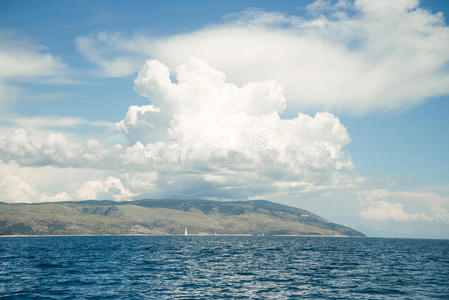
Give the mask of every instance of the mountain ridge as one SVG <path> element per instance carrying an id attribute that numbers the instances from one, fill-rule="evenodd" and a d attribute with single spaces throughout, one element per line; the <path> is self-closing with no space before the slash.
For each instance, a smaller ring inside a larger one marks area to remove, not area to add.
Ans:
<path id="1" fill-rule="evenodd" d="M 196 234 L 303 235 L 336 236 L 365 236 L 364 234 L 349 227 L 330 222 L 323 218 L 306 210 L 264 200 L 219 201 L 215 200 L 191 199 L 144 199 L 129 201 L 95 200 L 36 203 L 29 204 L 23 203 L 0 203 L 0 235 L 84 235 L 107 234 L 183 234 L 185 228 L 189 228 L 189 233 Z"/>

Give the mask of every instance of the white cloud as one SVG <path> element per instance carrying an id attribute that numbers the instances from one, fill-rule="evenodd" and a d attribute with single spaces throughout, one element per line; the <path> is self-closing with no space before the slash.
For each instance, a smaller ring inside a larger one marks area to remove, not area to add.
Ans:
<path id="1" fill-rule="evenodd" d="M 87 56 L 102 67 L 107 66 L 105 72 L 115 76 L 131 74 L 137 70 L 138 61 L 143 62 L 145 56 L 155 57 L 172 68 L 184 62 L 191 56 L 199 57 L 226 73 L 229 81 L 239 84 L 255 81 L 275 80 L 283 86 L 288 100 L 288 110 L 293 112 L 306 108 L 362 113 L 379 110 L 388 110 L 416 104 L 435 96 L 449 93 L 449 30 L 441 13 L 433 13 L 418 6 L 418 0 L 391 1 L 387 0 L 370 1 L 360 0 L 354 2 L 338 1 L 333 7 L 329 1 L 317 1 L 310 7 L 318 16 L 309 19 L 278 13 L 270 13 L 257 10 L 249 10 L 238 15 L 224 24 L 210 25 L 193 32 L 160 38 L 140 36 L 125 37 L 117 34 L 104 33 L 80 38 L 78 44 L 83 44 L 82 53 L 97 53 L 98 57 Z M 108 70 L 118 59 L 128 61 L 126 68 L 119 68 L 121 72 Z"/>
<path id="2" fill-rule="evenodd" d="M 71 200 L 71 197 L 65 192 L 58 193 L 54 195 L 49 195 L 45 193 L 40 192 L 38 188 L 28 182 L 23 178 L 19 176 L 15 175 L 8 175 L 0 179 L 0 192 L 2 195 L 2 201 L 13 203 L 15 202 L 20 203 L 47 202 L 66 201 Z"/>
<path id="3" fill-rule="evenodd" d="M 385 201 L 380 200 L 375 202 L 375 204 L 360 212 L 361 217 L 367 220 L 374 221 L 380 221 L 393 220 L 399 222 L 423 220 L 429 221 L 433 219 L 425 214 L 415 213 L 411 214 L 404 211 L 403 204 L 399 203 L 392 203 Z"/>
<path id="4" fill-rule="evenodd" d="M 28 93 L 19 85 L 25 82 L 40 83 L 72 83 L 74 81 L 67 78 L 68 68 L 61 60 L 53 55 L 43 46 L 32 42 L 24 38 L 21 38 L 19 33 L 9 30 L 0 30 L 0 115 L 5 112 L 7 106 L 21 98 L 26 97 L 41 100 L 56 96 L 55 94 L 51 95 L 37 95 Z"/>
<path id="5" fill-rule="evenodd" d="M 156 182 L 159 177 L 158 172 L 152 171 L 154 172 L 136 172 L 126 173 L 123 175 L 124 181 L 131 191 L 135 192 L 139 197 L 143 197 L 147 195 L 154 195 L 158 191 L 158 187 Z"/>
<path id="6" fill-rule="evenodd" d="M 110 77 L 119 77 L 128 75 L 134 73 L 141 64 L 141 58 L 134 55 L 129 55 L 121 57 L 115 57 L 110 54 L 115 50 L 119 50 L 114 44 L 115 40 L 113 36 L 101 32 L 95 35 L 95 41 L 88 37 L 80 37 L 76 39 L 77 50 L 88 59 L 103 68 L 99 75 Z"/>
<path id="7" fill-rule="evenodd" d="M 122 200 L 131 200 L 135 194 L 126 189 L 120 179 L 111 176 L 102 181 L 98 180 L 89 181 L 84 183 L 82 187 L 77 191 L 77 197 L 82 200 L 101 200 L 105 199 Z"/>
<path id="8" fill-rule="evenodd" d="M 0 80 L 5 81 L 24 81 L 39 78 L 45 78 L 49 79 L 57 77 L 67 71 L 67 67 L 57 58 L 46 52 L 46 48 L 41 45 L 35 44 L 27 40 L 18 38 L 16 37 L 17 33 L 0 31 L 0 64 L 2 67 L 0 70 Z"/>
<path id="9" fill-rule="evenodd" d="M 2 200 L 6 202 L 23 202 L 30 203 L 36 201 L 36 190 L 21 178 L 17 176 L 13 176 L 9 175 L 10 176 L 6 176 L 0 180 L 0 190 L 2 194 Z"/>
<path id="10" fill-rule="evenodd" d="M 10 162 L 16 162 L 23 166 L 43 166 L 50 165 L 60 167 L 83 167 L 104 168 L 101 164 L 106 164 L 112 161 L 111 157 L 114 153 L 115 147 L 111 150 L 104 147 L 99 141 L 92 139 L 83 144 L 76 143 L 68 140 L 65 136 L 59 133 L 52 133 L 44 141 L 34 141 L 27 130 L 21 128 L 15 130 L 4 139 L 0 140 L 0 159 L 7 163 Z"/>
<path id="11" fill-rule="evenodd" d="M 389 190 L 377 189 L 379 190 L 368 190 L 360 193 L 360 197 L 359 201 L 362 208 L 360 215 L 363 219 L 370 221 L 385 221 L 392 220 L 397 222 L 422 221 L 440 221 L 449 223 L 449 198 L 439 194 L 426 192 L 387 191 Z"/>
<path id="12" fill-rule="evenodd" d="M 166 67 L 152 60 L 141 71 L 136 81 L 136 90 L 150 98 L 158 112 L 153 110 L 132 121 L 120 122 L 120 126 L 127 124 L 124 132 L 128 134 L 130 141 L 143 140 L 149 144 L 138 143 L 127 149 L 128 161 L 140 162 L 143 156 L 157 158 L 153 167 L 160 167 L 163 172 L 157 182 L 161 195 L 203 197 L 243 198 L 270 191 L 280 190 L 280 186 L 272 182 L 291 182 L 304 181 L 308 185 L 326 185 L 340 183 L 345 172 L 352 169 L 352 164 L 342 149 L 350 140 L 345 129 L 332 114 L 318 114 L 314 117 L 301 114 L 296 118 L 288 120 L 280 119 L 279 114 L 286 104 L 281 89 L 274 82 L 249 84 L 240 88 L 226 82 L 223 74 L 212 69 L 200 60 L 195 59 L 177 69 L 177 83 L 171 82 Z M 139 130 L 138 135 L 134 134 L 134 127 L 141 128 L 155 119 L 159 120 L 151 130 Z"/>
<path id="13" fill-rule="evenodd" d="M 330 159 L 335 163 L 345 161 L 344 154 L 341 150 L 350 140 L 345 127 L 330 113 L 318 113 L 313 117 L 303 114 L 291 119 L 281 119 L 279 115 L 286 107 L 286 100 L 281 86 L 274 82 L 255 82 L 246 84 L 241 88 L 227 82 L 224 74 L 210 67 L 201 59 L 192 59 L 187 63 L 177 68 L 176 75 L 177 82 L 173 83 L 170 79 L 168 69 L 158 61 L 150 60 L 144 65 L 135 81 L 135 88 L 141 95 L 150 98 L 153 106 L 131 106 L 126 119 L 118 123 L 118 127 L 133 141 L 138 140 L 144 142 L 174 142 L 171 146 L 184 154 L 190 151 L 199 152 L 207 147 L 211 150 L 233 150 L 242 152 L 249 157 L 259 150 L 275 150 L 286 160 L 287 153 L 300 155 L 296 159 L 318 165 Z M 140 129 L 147 126 L 147 130 L 137 132 L 138 138 L 134 136 L 134 127 Z"/>
<path id="14" fill-rule="evenodd" d="M 148 136 L 151 135 L 156 139 L 162 139 L 163 137 L 168 135 L 168 132 L 162 132 L 156 129 L 164 126 L 168 126 L 167 122 L 168 117 L 161 114 L 159 108 L 156 108 L 152 105 L 139 106 L 133 105 L 128 108 L 125 119 L 116 124 L 116 128 L 126 135 L 129 139 L 130 142 L 135 143 L 139 141 L 144 142 L 149 142 Z M 160 136 L 154 136 L 157 134 L 163 134 Z"/>
<path id="15" fill-rule="evenodd" d="M 61 192 L 51 196 L 43 194 L 39 197 L 39 202 L 55 202 L 68 201 L 72 200 L 72 198 L 69 194 L 65 192 Z"/>
<path id="16" fill-rule="evenodd" d="M 47 116 L 43 116 L 25 117 L 19 116 L 21 117 L 16 117 L 6 120 L 6 122 L 16 127 L 30 129 L 30 130 L 34 129 L 49 128 L 53 127 L 56 128 L 72 127 L 79 126 L 90 126 L 99 127 L 114 128 L 114 124 L 112 122 L 104 121 L 90 121 L 86 119 L 77 117 L 69 117 Z"/>
<path id="17" fill-rule="evenodd" d="M 125 119 L 116 125 L 128 138 L 134 145 L 126 149 L 126 160 L 138 163 L 143 157 L 150 158 L 167 173 L 179 171 L 201 173 L 197 178 L 200 185 L 213 186 L 217 189 L 224 190 L 239 188 L 238 177 L 246 178 L 245 182 L 252 181 L 261 189 L 272 188 L 271 179 L 290 182 L 304 181 L 316 184 L 328 184 L 339 179 L 339 174 L 352 170 L 353 164 L 342 148 L 351 141 L 346 129 L 334 115 L 327 113 L 318 113 L 313 117 L 303 114 L 291 119 L 281 119 L 280 115 L 286 107 L 286 100 L 281 86 L 273 81 L 248 83 L 240 87 L 227 82 L 224 74 L 212 68 L 200 59 L 192 59 L 176 69 L 176 82 L 172 82 L 168 68 L 156 60 L 149 60 L 140 71 L 135 81 L 135 89 L 139 94 L 148 98 L 153 103 L 149 106 L 131 106 Z"/>
<path id="18" fill-rule="evenodd" d="M 104 182 L 109 176 L 117 177 L 121 172 L 112 170 L 104 170 L 78 167 L 60 168 L 49 165 L 45 166 L 31 166 L 33 167 L 22 166 L 14 162 L 6 163 L 0 161 L 0 192 L 2 197 L 0 201 L 7 202 L 45 202 L 66 201 L 78 199 L 77 192 L 86 182 L 99 180 Z"/>

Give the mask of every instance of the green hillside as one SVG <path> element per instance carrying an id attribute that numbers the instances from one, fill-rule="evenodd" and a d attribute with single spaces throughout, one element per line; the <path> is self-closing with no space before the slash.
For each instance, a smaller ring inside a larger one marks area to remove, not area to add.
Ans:
<path id="1" fill-rule="evenodd" d="M 113 234 L 183 234 L 186 227 L 190 234 L 229 234 L 304 235 L 361 236 L 365 235 L 348 227 L 332 223 L 320 217 L 305 210 L 291 207 L 263 200 L 245 201 L 178 200 L 171 199 L 146 200 L 141 200 L 124 202 L 91 200 L 87 201 L 31 204 L 12 204 L 0 203 L 0 235 L 90 235 Z"/>

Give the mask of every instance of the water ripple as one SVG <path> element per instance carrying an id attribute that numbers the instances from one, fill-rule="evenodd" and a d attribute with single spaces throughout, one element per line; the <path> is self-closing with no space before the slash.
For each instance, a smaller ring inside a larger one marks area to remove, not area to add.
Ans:
<path id="1" fill-rule="evenodd" d="M 105 299 L 159 299 L 163 298 L 180 299 L 220 299 L 224 298 L 243 299 L 265 298 L 270 299 L 324 298 L 329 299 L 372 299 L 449 298 L 449 241 L 445 240 L 293 237 L 180 237 L 119 236 L 115 237 L 68 237 L 0 238 L 0 297 L 15 299 L 60 299 L 64 298 Z"/>

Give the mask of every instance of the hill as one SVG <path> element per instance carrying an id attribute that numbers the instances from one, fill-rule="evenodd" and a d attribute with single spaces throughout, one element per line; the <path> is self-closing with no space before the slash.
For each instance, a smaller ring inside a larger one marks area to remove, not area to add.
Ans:
<path id="1" fill-rule="evenodd" d="M 102 201 L 94 200 L 51 203 L 23 204 L 14 204 L 0 203 L 0 235 L 91 235 L 114 234 L 183 234 L 186 227 L 190 234 L 228 234 L 303 235 L 358 236 L 365 236 L 361 233 L 348 227 L 330 222 L 308 211 L 263 200 L 243 201 L 184 200 L 166 199 L 146 199 L 133 201 L 119 202 L 106 200 Z"/>

